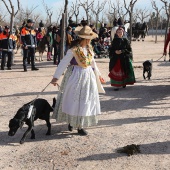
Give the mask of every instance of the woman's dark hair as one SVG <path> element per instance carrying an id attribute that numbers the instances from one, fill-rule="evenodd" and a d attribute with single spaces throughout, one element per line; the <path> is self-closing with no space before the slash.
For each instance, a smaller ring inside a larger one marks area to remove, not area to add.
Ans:
<path id="1" fill-rule="evenodd" d="M 77 37 L 79 38 L 71 42 L 70 48 L 72 48 L 78 46 L 83 39 L 84 41 L 84 38 L 81 38 Z"/>
<path id="2" fill-rule="evenodd" d="M 42 30 L 39 26 L 38 31 L 38 32 L 42 32 Z"/>
<path id="3" fill-rule="evenodd" d="M 69 25 L 66 29 L 66 31 L 70 31 L 72 29 Z"/>

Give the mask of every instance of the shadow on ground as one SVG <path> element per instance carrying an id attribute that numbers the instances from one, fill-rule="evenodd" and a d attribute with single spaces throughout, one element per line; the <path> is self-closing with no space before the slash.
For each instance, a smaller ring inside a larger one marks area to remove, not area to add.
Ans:
<path id="1" fill-rule="evenodd" d="M 52 128 L 51 135 L 45 135 L 47 131 L 47 128 L 45 122 L 41 125 L 36 125 L 36 122 L 35 125 L 34 129 L 35 133 L 35 139 L 30 139 L 31 135 L 31 133 L 29 133 L 25 141 L 26 142 L 35 142 L 42 141 L 57 140 L 67 138 L 71 138 L 75 135 L 78 135 L 77 131 L 69 132 L 68 129 L 67 124 L 63 124 L 57 125 L 54 123 L 50 123 L 52 124 Z M 24 133 L 27 129 L 27 128 L 26 124 L 22 129 L 18 129 L 18 130 L 15 135 L 16 136 L 8 136 L 8 131 L 0 131 L 0 146 L 6 145 L 11 146 L 15 146 L 16 144 L 20 145 L 19 143 Z"/>
<path id="2" fill-rule="evenodd" d="M 157 109 L 159 108 L 164 109 L 169 108 L 169 103 L 166 98 L 169 97 L 170 93 L 170 85 L 162 85 L 150 86 L 146 85 L 141 85 L 129 86 L 128 85 L 126 89 L 120 88 L 120 90 L 118 91 L 114 91 L 113 87 L 105 87 L 106 92 L 105 96 L 101 96 L 101 106 L 102 112 L 117 112 L 125 110 L 136 110 L 141 108 L 142 109 Z"/>
<path id="3" fill-rule="evenodd" d="M 38 95 L 41 93 L 39 92 L 26 92 L 24 93 L 17 93 L 9 95 L 0 96 L 0 98 L 10 97 L 23 96 L 27 96 Z M 47 92 L 43 92 L 42 95 L 52 95 L 56 96 L 57 93 L 58 95 L 58 91 L 51 91 Z"/>
<path id="4" fill-rule="evenodd" d="M 147 154 L 145 155 L 152 154 L 170 154 L 170 141 L 165 141 L 167 142 L 159 142 L 146 144 L 142 144 L 140 145 L 141 153 L 138 155 L 143 155 Z M 95 161 L 102 160 L 115 159 L 119 157 L 123 157 L 127 156 L 126 154 L 118 153 L 116 151 L 112 153 L 106 153 L 96 154 L 85 157 L 78 159 L 78 161 L 91 161 L 91 160 Z"/>

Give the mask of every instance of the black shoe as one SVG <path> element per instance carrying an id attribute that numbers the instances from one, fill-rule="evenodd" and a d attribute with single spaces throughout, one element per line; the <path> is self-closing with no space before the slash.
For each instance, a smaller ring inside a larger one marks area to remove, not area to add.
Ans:
<path id="1" fill-rule="evenodd" d="M 123 88 L 126 88 L 126 85 L 124 85 Z"/>
<path id="2" fill-rule="evenodd" d="M 8 67 L 7 70 L 12 70 L 12 68 L 10 67 Z"/>
<path id="3" fill-rule="evenodd" d="M 68 125 L 68 129 L 69 131 L 73 131 L 73 127 L 69 125 L 71 124 L 68 124 Z"/>
<path id="4" fill-rule="evenodd" d="M 38 71 L 39 69 L 35 67 L 30 70 L 34 71 Z"/>
<path id="5" fill-rule="evenodd" d="M 25 66 L 24 68 L 24 72 L 27 72 L 27 68 Z"/>
<path id="6" fill-rule="evenodd" d="M 1 68 L 1 70 L 4 70 L 4 68 Z"/>
<path id="7" fill-rule="evenodd" d="M 87 131 L 86 131 L 83 129 L 78 129 L 78 134 L 83 135 L 83 136 L 88 135 Z"/>
<path id="8" fill-rule="evenodd" d="M 119 88 L 115 88 L 114 91 L 119 91 Z"/>

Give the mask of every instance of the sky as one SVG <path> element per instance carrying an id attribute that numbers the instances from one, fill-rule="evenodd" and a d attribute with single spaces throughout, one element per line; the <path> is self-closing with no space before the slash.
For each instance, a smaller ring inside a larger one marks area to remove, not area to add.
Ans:
<path id="1" fill-rule="evenodd" d="M 20 0 L 20 2 L 23 8 L 27 8 L 25 7 L 31 8 L 33 6 L 38 6 L 35 10 L 34 12 L 37 13 L 41 13 L 41 16 L 42 14 L 44 18 L 46 17 L 46 13 L 43 6 L 42 0 Z M 49 6 L 47 7 L 51 7 L 53 11 L 53 15 L 52 20 L 54 21 L 57 16 L 57 11 L 62 8 L 64 7 L 65 0 L 44 0 L 44 2 Z M 153 10 L 151 4 L 151 0 L 137 0 L 136 5 L 135 3 L 135 8 L 141 9 L 145 9 L 145 8 L 149 10 L 149 11 Z M 6 10 L 5 6 L 4 6 L 1 1 L 0 5 L 0 9 L 3 8 L 3 14 Z M 83 16 L 85 16 L 84 10 L 82 9 L 81 8 L 80 17 L 82 20 Z M 68 8 L 69 7 L 70 7 L 73 1 L 73 3 L 77 0 L 68 0 L 69 2 Z M 162 3 L 161 4 L 160 0 L 155 0 L 158 6 L 161 7 Z M 12 0 L 12 3 L 13 1 L 15 8 L 17 5 L 17 0 Z M 129 4 L 130 0 L 126 0 L 127 4 Z M 106 10 L 108 7 L 108 5 L 106 5 L 105 8 Z M 116 0 L 112 0 L 113 3 L 117 1 Z M 97 5 L 98 0 L 95 0 L 95 1 Z M 81 0 L 82 3 L 85 0 Z M 104 0 L 100 0 L 100 2 L 102 1 Z M 122 2 L 124 1 L 122 0 L 121 0 Z M 90 1 L 92 0 L 88 0 Z M 108 1 L 110 0 L 106 0 Z"/>

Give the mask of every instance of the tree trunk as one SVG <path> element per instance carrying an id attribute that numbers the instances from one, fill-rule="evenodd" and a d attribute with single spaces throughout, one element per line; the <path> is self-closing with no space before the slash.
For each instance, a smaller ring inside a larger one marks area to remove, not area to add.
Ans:
<path id="1" fill-rule="evenodd" d="M 156 26 L 155 39 L 155 43 L 157 43 L 157 36 L 158 24 L 158 17 L 159 17 L 157 13 Z"/>
<path id="2" fill-rule="evenodd" d="M 60 58 L 61 60 L 64 56 L 65 44 L 65 32 L 66 34 L 65 29 L 65 13 L 63 13 L 62 16 L 62 23 L 61 36 L 61 49 Z"/>
<path id="3" fill-rule="evenodd" d="M 166 41 L 168 32 L 169 24 L 170 20 L 170 16 L 168 15 L 166 28 L 165 33 L 165 40 L 163 41 Z"/>
<path id="4" fill-rule="evenodd" d="M 86 11 L 87 22 L 89 25 L 89 21 L 88 12 Z"/>
<path id="5" fill-rule="evenodd" d="M 50 24 L 51 26 L 51 14 L 49 17 Z"/>
<path id="6" fill-rule="evenodd" d="M 96 15 L 96 30 L 98 27 L 98 15 Z"/>
<path id="7" fill-rule="evenodd" d="M 76 15 L 76 25 L 78 22 L 78 15 Z"/>
<path id="8" fill-rule="evenodd" d="M 15 14 L 11 13 L 11 17 L 10 26 L 10 30 L 11 34 L 12 34 L 14 23 L 14 15 Z"/>
<path id="9" fill-rule="evenodd" d="M 133 11 L 132 9 L 129 15 L 130 15 L 130 45 L 132 41 L 132 11 Z"/>
<path id="10" fill-rule="evenodd" d="M 68 14 L 68 0 L 65 0 L 65 7 L 64 11 L 65 15 L 65 28 L 66 28 L 68 24 L 67 25 L 68 20 L 67 22 L 68 15 L 67 12 Z"/>

